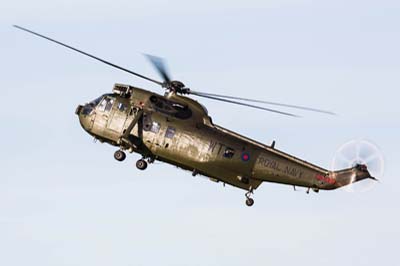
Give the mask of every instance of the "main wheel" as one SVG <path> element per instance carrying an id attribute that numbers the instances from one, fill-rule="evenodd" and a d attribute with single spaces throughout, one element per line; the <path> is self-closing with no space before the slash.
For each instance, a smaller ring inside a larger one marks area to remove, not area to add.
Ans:
<path id="1" fill-rule="evenodd" d="M 250 207 L 253 206 L 254 202 L 255 201 L 251 198 L 247 198 L 246 201 L 246 205 Z"/>
<path id="2" fill-rule="evenodd" d="M 118 161 L 124 161 L 126 157 L 126 154 L 121 150 L 117 150 L 114 154 L 114 158 Z"/>
<path id="3" fill-rule="evenodd" d="M 141 159 L 136 162 L 136 167 L 140 170 L 145 170 L 147 167 L 147 162 L 145 160 Z"/>

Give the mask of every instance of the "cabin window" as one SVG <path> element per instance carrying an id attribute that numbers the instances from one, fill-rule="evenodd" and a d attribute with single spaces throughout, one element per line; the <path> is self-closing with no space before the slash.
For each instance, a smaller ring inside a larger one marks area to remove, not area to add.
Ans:
<path id="1" fill-rule="evenodd" d="M 130 110 L 129 115 L 131 116 L 135 114 L 136 115 L 137 114 L 139 109 L 135 107 L 132 107 Z"/>
<path id="2" fill-rule="evenodd" d="M 156 122 L 152 122 L 152 124 L 150 130 L 150 131 L 154 133 L 158 133 L 160 129 L 160 123 Z"/>
<path id="3" fill-rule="evenodd" d="M 174 137 L 176 130 L 175 128 L 169 126 L 166 131 L 165 136 L 167 138 L 173 139 L 172 138 Z"/>
<path id="4" fill-rule="evenodd" d="M 151 130 L 153 121 L 151 119 L 150 114 L 148 114 L 144 113 L 142 118 L 143 124 L 143 129 L 144 131 L 148 131 Z"/>
<path id="5" fill-rule="evenodd" d="M 119 103 L 118 106 L 118 110 L 122 112 L 125 111 L 126 107 L 123 103 Z"/>
<path id="6" fill-rule="evenodd" d="M 234 150 L 230 148 L 226 148 L 223 154 L 223 157 L 230 159 L 234 156 Z"/>

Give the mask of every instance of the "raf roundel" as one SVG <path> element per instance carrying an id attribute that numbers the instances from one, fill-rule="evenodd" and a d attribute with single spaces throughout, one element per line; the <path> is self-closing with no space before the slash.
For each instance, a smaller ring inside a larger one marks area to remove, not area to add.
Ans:
<path id="1" fill-rule="evenodd" d="M 246 162 L 250 160 L 250 154 L 246 152 L 242 153 L 241 157 L 242 161 Z"/>

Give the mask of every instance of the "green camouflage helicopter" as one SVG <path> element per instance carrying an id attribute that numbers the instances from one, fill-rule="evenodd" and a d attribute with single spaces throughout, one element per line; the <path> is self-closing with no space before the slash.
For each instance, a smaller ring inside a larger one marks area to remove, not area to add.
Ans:
<path id="1" fill-rule="evenodd" d="M 311 188 L 314 191 L 336 189 L 364 179 L 375 179 L 369 172 L 365 163 L 360 159 L 352 161 L 352 166 L 336 171 L 325 169 L 275 149 L 275 141 L 270 145 L 263 144 L 214 124 L 205 107 L 198 102 L 184 95 L 193 95 L 210 99 L 296 117 L 297 115 L 251 104 L 251 102 L 287 107 L 329 114 L 333 114 L 332 112 L 311 108 L 215 94 L 194 91 L 188 88 L 180 81 L 171 80 L 162 59 L 152 56 L 147 56 L 164 80 L 161 82 L 134 72 L 50 38 L 14 24 L 15 27 L 68 48 L 106 64 L 159 85 L 166 90 L 164 95 L 159 94 L 129 85 L 115 84 L 112 93 L 105 94 L 86 104 L 78 106 L 76 110 L 81 125 L 85 131 L 99 141 L 108 143 L 118 148 L 114 155 L 115 160 L 122 161 L 127 157 L 125 151 L 139 153 L 143 157 L 135 163 L 138 169 L 145 170 L 147 166 L 157 160 L 191 171 L 193 176 L 200 174 L 208 177 L 213 181 L 225 183 L 246 190 L 246 205 L 251 206 L 255 203 L 251 195 L 264 182 L 272 182 L 307 188 L 307 194 Z"/>

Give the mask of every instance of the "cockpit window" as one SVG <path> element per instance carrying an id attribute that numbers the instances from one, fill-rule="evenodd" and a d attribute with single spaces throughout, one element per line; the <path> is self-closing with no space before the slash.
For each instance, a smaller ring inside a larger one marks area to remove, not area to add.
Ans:
<path id="1" fill-rule="evenodd" d="M 114 101 L 114 99 L 109 97 L 107 97 L 103 99 L 100 103 L 98 107 L 99 110 L 102 111 L 106 111 L 106 112 L 110 111 L 113 105 Z"/>
<path id="2" fill-rule="evenodd" d="M 112 97 L 108 97 L 111 95 L 110 94 L 106 94 L 99 97 L 85 105 L 82 111 L 82 114 L 85 115 L 89 115 L 93 113 L 94 109 L 98 106 L 98 109 L 102 111 L 105 111 L 108 103 L 109 106 L 111 103 L 111 107 L 109 107 L 107 108 L 111 108 L 106 111 L 108 111 L 111 109 L 114 99 Z"/>
<path id="3" fill-rule="evenodd" d="M 92 113 L 93 109 L 93 107 L 89 104 L 84 106 L 82 112 L 80 112 L 84 115 L 90 115 Z"/>
<path id="4" fill-rule="evenodd" d="M 98 107 L 98 108 L 100 111 L 104 111 L 107 104 L 107 100 L 105 99 L 103 99 L 100 103 Z"/>
<path id="5" fill-rule="evenodd" d="M 93 106 L 91 107 L 96 107 L 100 102 L 104 96 L 101 96 L 96 99 L 90 102 L 89 105 Z"/>

